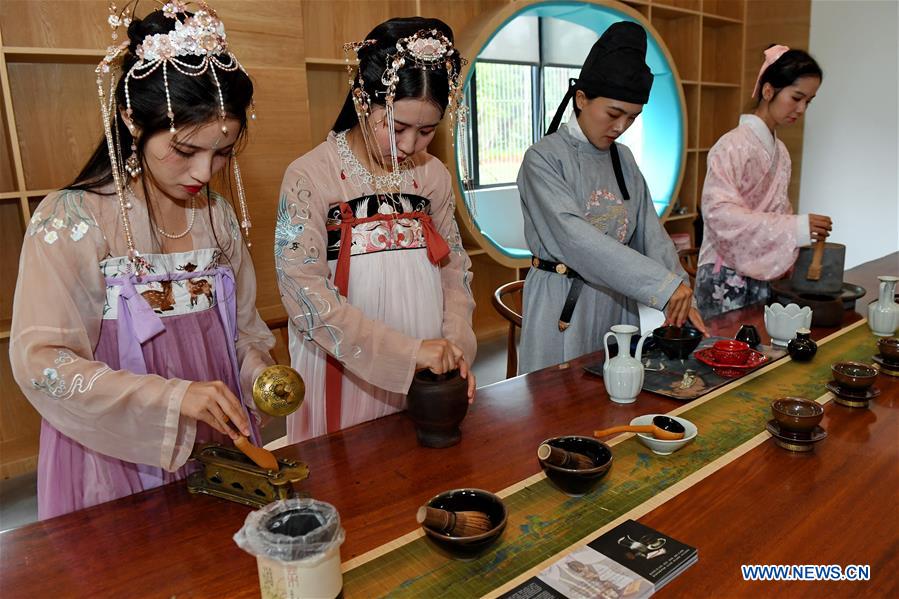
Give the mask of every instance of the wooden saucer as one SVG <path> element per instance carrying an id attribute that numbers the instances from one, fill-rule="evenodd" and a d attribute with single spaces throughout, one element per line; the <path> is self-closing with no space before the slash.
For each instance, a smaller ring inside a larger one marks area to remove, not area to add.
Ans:
<path id="1" fill-rule="evenodd" d="M 899 364 L 888 360 L 883 357 L 883 355 L 879 353 L 873 356 L 873 361 L 877 364 L 879 372 L 888 376 L 899 377 Z"/>
<path id="2" fill-rule="evenodd" d="M 873 386 L 863 391 L 848 390 L 841 386 L 834 379 L 824 385 L 835 397 L 834 401 L 839 404 L 849 407 L 858 408 L 867 408 L 870 400 L 879 396 L 881 392 L 879 388 Z"/>
<path id="3" fill-rule="evenodd" d="M 790 451 L 799 452 L 807 452 L 813 449 L 814 444 L 826 438 L 827 434 L 825 430 L 820 425 L 815 427 L 811 432 L 803 433 L 783 430 L 777 421 L 773 419 L 768 421 L 766 429 L 773 437 L 777 445 Z"/>

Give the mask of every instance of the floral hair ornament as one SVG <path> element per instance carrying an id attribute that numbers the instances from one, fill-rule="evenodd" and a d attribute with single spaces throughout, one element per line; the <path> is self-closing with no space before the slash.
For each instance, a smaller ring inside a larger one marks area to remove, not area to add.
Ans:
<path id="1" fill-rule="evenodd" d="M 386 120 L 389 132 L 393 172 L 399 174 L 393 106 L 401 69 L 411 64 L 423 69 L 434 70 L 442 69 L 446 71 L 449 84 L 447 111 L 450 116 L 450 130 L 454 137 L 457 123 L 463 130 L 467 122 L 466 106 L 462 100 L 461 68 L 469 62 L 459 55 L 452 41 L 436 29 L 423 29 L 410 36 L 398 40 L 395 45 L 396 51 L 388 54 L 386 67 L 380 81 L 386 88 L 384 92 L 384 103 L 387 115 Z M 361 124 L 371 115 L 372 98 L 365 86 L 361 66 L 354 77 L 352 65 L 349 56 L 350 50 L 360 62 L 359 54 L 361 50 L 377 44 L 377 40 L 369 39 L 363 41 L 344 44 L 345 59 L 353 101 Z M 459 69 L 455 66 L 458 57 Z M 467 175 L 463 175 L 464 180 L 468 179 Z"/>
<path id="2" fill-rule="evenodd" d="M 760 81 L 765 71 L 773 64 L 785 53 L 789 51 L 789 47 L 782 45 L 775 45 L 763 51 L 765 58 L 758 74 L 751 98 L 755 98 L 760 92 Z"/>
<path id="3" fill-rule="evenodd" d="M 224 100 L 216 70 L 231 72 L 239 69 L 246 74 L 245 69 L 228 49 L 225 30 L 215 11 L 202 1 L 196 3 L 176 0 L 161 5 L 163 14 L 176 22 L 172 31 L 146 36 L 135 51 L 138 59 L 127 73 L 123 73 L 126 104 L 125 114 L 130 119 L 132 115 L 130 81 L 145 79 L 161 68 L 165 90 L 167 114 L 170 124 L 169 132 L 173 135 L 177 132 L 168 84 L 169 66 L 182 75 L 197 77 L 209 72 L 215 85 L 218 99 L 222 133 L 227 134 Z M 140 255 L 135 248 L 127 211 L 132 207 L 126 197 L 126 172 L 134 178 L 140 173 L 136 153 L 126 161 L 122 159 L 116 119 L 118 115 L 115 90 L 117 82 L 116 72 L 120 70 L 130 43 L 126 40 L 107 48 L 107 53 L 95 69 L 102 118 L 114 183 L 119 200 L 124 232 L 128 248 L 128 257 L 133 261 Z M 137 0 L 128 0 L 121 11 L 110 1 L 108 23 L 112 27 L 112 41 L 118 40 L 120 27 L 127 27 L 131 24 Z M 251 225 L 238 165 L 234 159 L 234 168 L 241 214 L 241 226 L 247 239 Z M 202 57 L 197 65 L 180 59 L 189 56 Z M 255 105 L 251 99 L 250 118 L 256 120 Z"/>

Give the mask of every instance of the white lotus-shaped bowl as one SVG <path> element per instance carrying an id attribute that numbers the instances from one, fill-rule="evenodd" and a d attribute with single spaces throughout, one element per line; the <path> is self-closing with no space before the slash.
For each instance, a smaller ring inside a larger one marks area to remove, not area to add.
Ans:
<path id="1" fill-rule="evenodd" d="M 797 330 L 804 328 L 811 329 L 812 310 L 808 306 L 800 308 L 796 303 L 790 303 L 786 307 L 776 302 L 764 308 L 764 320 L 766 329 L 774 345 L 786 346 L 796 335 Z"/>

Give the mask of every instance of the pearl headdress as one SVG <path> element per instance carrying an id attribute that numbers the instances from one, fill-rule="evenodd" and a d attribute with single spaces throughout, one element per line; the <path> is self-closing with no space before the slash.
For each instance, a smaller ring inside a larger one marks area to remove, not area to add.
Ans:
<path id="1" fill-rule="evenodd" d="M 161 68 L 164 84 L 169 131 L 173 135 L 177 132 L 168 84 L 169 66 L 182 75 L 197 77 L 209 72 L 216 87 L 222 133 L 227 134 L 224 98 L 216 71 L 231 72 L 237 70 L 246 71 L 228 47 L 223 23 L 218 18 L 216 12 L 203 1 L 197 3 L 175 0 L 162 5 L 162 13 L 176 22 L 172 31 L 146 36 L 136 50 L 137 60 L 127 73 L 122 73 L 125 79 L 126 116 L 132 116 L 130 80 L 143 80 Z M 110 46 L 96 69 L 99 100 L 114 182 L 119 199 L 129 258 L 135 259 L 139 254 L 135 249 L 127 212 L 130 207 L 125 195 L 125 172 L 135 176 L 134 167 L 123 162 L 116 123 L 118 116 L 115 89 L 117 82 L 116 71 L 121 65 L 130 44 L 127 39 L 117 45 Z M 130 26 L 136 1 L 129 1 L 120 12 L 114 3 L 110 3 L 108 20 L 114 41 L 119 38 L 118 28 Z M 250 225 L 242 179 L 236 157 L 232 156 L 232 160 L 244 234 L 248 238 Z M 179 59 L 188 56 L 201 57 L 199 63 L 195 64 Z M 251 100 L 251 120 L 256 118 L 255 107 Z M 193 14 L 188 10 L 190 5 L 194 6 Z"/>
<path id="2" fill-rule="evenodd" d="M 392 173 L 400 173 L 397 157 L 395 126 L 393 106 L 401 69 L 410 64 L 426 70 L 445 70 L 449 84 L 449 97 L 446 111 L 449 115 L 451 133 L 455 136 L 456 125 L 463 129 L 467 121 L 467 108 L 462 99 L 461 67 L 468 62 L 458 54 L 452 41 L 436 29 L 423 29 L 410 36 L 398 40 L 395 46 L 396 50 L 387 55 L 387 64 L 380 82 L 387 88 L 383 93 L 391 149 Z M 353 52 L 358 61 L 360 50 L 377 44 L 377 40 L 369 39 L 344 44 L 345 60 L 352 97 L 364 134 L 367 121 L 371 114 L 372 100 L 370 91 L 366 89 L 361 66 L 354 75 L 349 53 Z M 454 61 L 457 56 L 459 63 L 459 69 Z"/>

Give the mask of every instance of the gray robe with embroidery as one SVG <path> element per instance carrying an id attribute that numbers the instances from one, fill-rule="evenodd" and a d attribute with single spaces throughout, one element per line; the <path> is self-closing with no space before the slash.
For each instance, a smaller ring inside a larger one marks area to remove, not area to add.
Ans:
<path id="1" fill-rule="evenodd" d="M 572 280 L 562 275 L 532 268 L 526 278 L 523 301 L 523 320 L 519 358 L 519 373 L 525 373 L 602 349 L 602 336 L 615 324 L 639 324 L 637 302 L 662 310 L 679 284 L 690 280 L 681 267 L 671 239 L 661 226 L 644 179 L 629 149 L 618 143 L 622 168 L 630 199 L 625 201 L 615 179 L 609 150 L 599 150 L 585 139 L 580 131 L 566 123 L 556 133 L 546 136 L 527 151 L 517 181 L 523 207 L 525 236 L 532 254 L 541 259 L 564 263 L 581 275 L 585 281 L 568 329 L 560 332 L 558 323 Z"/>

